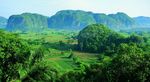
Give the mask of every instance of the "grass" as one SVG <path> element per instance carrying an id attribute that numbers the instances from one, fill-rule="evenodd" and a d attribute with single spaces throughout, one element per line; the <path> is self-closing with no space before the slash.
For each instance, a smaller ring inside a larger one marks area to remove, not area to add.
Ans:
<path id="1" fill-rule="evenodd" d="M 23 39 L 27 40 L 31 45 L 33 49 L 37 49 L 38 47 L 43 46 L 46 48 L 45 59 L 48 63 L 49 65 L 53 67 L 61 73 L 67 72 L 73 70 L 79 69 L 80 66 L 76 62 L 73 58 L 68 58 L 68 57 L 72 51 L 73 55 L 74 53 L 74 58 L 75 56 L 78 60 L 79 61 L 87 65 L 98 62 L 98 57 L 97 59 L 98 54 L 89 53 L 81 52 L 74 50 L 74 45 L 77 44 L 77 40 L 71 37 L 77 37 L 75 36 L 79 33 L 78 32 L 62 31 L 60 31 L 50 30 L 45 32 L 39 33 L 29 33 L 19 34 L 19 36 Z M 68 41 L 70 41 L 71 40 L 70 44 Z"/>
<path id="2" fill-rule="evenodd" d="M 107 62 L 111 61 L 111 58 L 108 56 L 104 56 L 103 59 L 100 60 L 99 58 L 100 54 L 89 53 L 77 51 L 74 47 L 77 43 L 77 40 L 73 38 L 78 34 L 78 32 L 62 31 L 48 30 L 50 31 L 48 31 L 41 33 L 35 33 L 19 34 L 19 36 L 23 39 L 27 40 L 30 44 L 33 49 L 33 51 L 38 48 L 42 46 L 46 47 L 45 48 L 45 59 L 44 59 L 51 67 L 56 69 L 59 73 L 59 74 L 63 74 L 67 72 L 75 70 L 77 71 L 81 69 L 82 69 L 82 65 L 88 65 L 96 63 L 102 64 L 106 64 Z M 124 37 L 128 37 L 130 35 L 122 33 L 120 34 L 124 36 Z M 73 53 L 73 57 L 71 58 L 69 58 L 69 57 L 71 53 Z M 24 73 L 22 70 L 21 75 L 25 74 Z M 149 38 L 148 34 L 144 35 Z M 67 42 L 71 40 L 74 40 L 70 42 Z M 149 41 L 150 43 L 150 40 L 148 40 Z M 80 63 L 77 63 L 78 62 Z"/>

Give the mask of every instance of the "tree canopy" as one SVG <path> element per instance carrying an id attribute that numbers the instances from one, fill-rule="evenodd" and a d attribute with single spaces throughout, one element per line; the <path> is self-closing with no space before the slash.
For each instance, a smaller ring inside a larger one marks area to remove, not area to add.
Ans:
<path id="1" fill-rule="evenodd" d="M 44 54 L 44 48 L 40 48 L 35 51 L 32 51 L 32 54 L 31 52 L 31 48 L 26 41 L 23 40 L 19 38 L 18 37 L 16 34 L 0 31 L 0 65 L 0 82 L 7 82 L 19 80 L 23 82 L 28 82 L 43 81 L 53 81 L 55 76 L 57 76 L 57 71 L 48 66 L 44 60 L 43 62 Z M 21 75 L 22 71 L 26 72 L 23 75 L 22 73 Z"/>
<path id="2" fill-rule="evenodd" d="M 99 24 L 93 24 L 88 26 L 80 32 L 78 36 L 78 46 L 81 51 L 95 52 L 99 52 L 103 51 L 103 46 L 107 43 L 104 43 L 108 40 L 107 39 L 109 36 L 110 35 L 112 34 L 112 31 L 107 28 L 106 26 Z"/>
<path id="3" fill-rule="evenodd" d="M 18 38 L 15 35 L 7 33 L 0 31 L 0 36 L 1 34 L 0 39 L 0 68 L 2 72 L 1 77 L 0 79 L 5 82 L 8 81 L 13 80 L 11 79 L 16 79 L 20 77 L 19 73 L 19 69 L 23 67 L 27 64 L 27 60 L 28 61 L 31 54 L 29 47 L 24 41 Z"/>
<path id="4" fill-rule="evenodd" d="M 81 31 L 80 32 L 78 36 L 78 49 L 82 51 L 98 53 L 105 53 L 110 54 L 114 53 L 114 50 L 122 43 L 127 43 L 127 44 L 131 43 L 135 43 L 139 45 L 140 44 L 146 42 L 146 39 L 143 37 L 137 35 L 133 35 L 126 37 L 125 37 L 122 35 L 116 32 L 111 30 L 107 27 L 101 24 L 93 24 L 86 27 L 86 28 Z"/>

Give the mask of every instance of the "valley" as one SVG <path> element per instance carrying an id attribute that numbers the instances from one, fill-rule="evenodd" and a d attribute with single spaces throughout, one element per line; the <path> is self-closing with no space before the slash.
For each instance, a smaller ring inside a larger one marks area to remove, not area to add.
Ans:
<path id="1" fill-rule="evenodd" d="M 0 82 L 100 82 L 98 81 L 107 82 L 150 82 L 150 30 L 150 17 L 145 17 L 141 16 L 137 17 L 131 17 L 124 13 L 120 12 L 113 14 L 95 13 L 87 11 L 77 10 L 62 10 L 49 17 L 35 13 L 25 13 L 16 15 L 12 15 L 7 19 L 3 17 L 0 17 Z"/>
<path id="2" fill-rule="evenodd" d="M 45 55 L 46 55 L 45 59 L 51 66 L 56 68 L 59 72 L 64 73 L 68 71 L 79 70 L 80 68 L 80 64 L 76 64 L 76 60 L 75 62 L 73 58 L 68 58 L 71 53 L 73 53 L 76 58 L 80 61 L 87 65 L 98 62 L 98 58 L 97 57 L 99 54 L 92 53 L 82 52 L 75 50 L 75 46 L 77 45 L 77 39 L 74 39 L 74 37 L 76 37 L 78 33 L 77 31 L 71 31 L 61 30 L 57 30 L 49 29 L 51 30 L 47 30 L 40 33 L 26 33 L 28 34 L 20 33 L 18 34 L 21 38 L 29 42 L 31 46 L 32 48 L 33 46 L 33 51 L 37 49 L 42 46 L 45 47 Z"/>

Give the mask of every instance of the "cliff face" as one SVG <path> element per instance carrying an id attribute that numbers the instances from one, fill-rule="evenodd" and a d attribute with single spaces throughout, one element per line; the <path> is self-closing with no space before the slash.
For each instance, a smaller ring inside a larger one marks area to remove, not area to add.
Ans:
<path id="1" fill-rule="evenodd" d="M 63 10 L 65 11 L 61 11 L 57 12 L 54 16 L 50 17 L 48 21 L 49 27 L 50 28 L 67 28 L 72 29 L 70 28 L 75 29 L 82 28 L 90 24 L 96 23 L 95 19 L 93 18 L 93 14 L 91 13 L 86 12 L 77 10 L 78 11 L 68 10 Z"/>
<path id="2" fill-rule="evenodd" d="M 99 23 L 97 24 L 102 24 L 106 25 L 111 28 L 118 28 L 129 27 L 133 25 L 134 25 L 134 20 L 130 17 L 124 13 L 111 14 L 109 15 L 97 13 L 87 12 L 79 10 L 63 10 L 58 12 L 53 16 L 48 19 L 49 28 L 69 28 L 82 29 L 86 26 L 92 24 Z"/>
<path id="3" fill-rule="evenodd" d="M 150 17 L 138 16 L 140 17 L 135 17 L 134 19 L 136 22 L 136 26 L 142 28 L 140 27 L 146 28 L 150 28 Z"/>
<path id="4" fill-rule="evenodd" d="M 0 16 L 0 28 L 5 28 L 7 24 L 7 19 L 3 17 Z"/>
<path id="5" fill-rule="evenodd" d="M 10 31 L 18 31 L 16 30 L 24 31 L 28 31 L 28 30 L 32 31 L 36 31 L 46 28 L 48 28 L 48 24 L 47 21 L 48 17 L 37 14 L 25 13 L 24 13 L 20 15 L 14 15 L 9 17 L 7 27 L 6 29 Z"/>
<path id="6" fill-rule="evenodd" d="M 9 17 L 8 22 L 6 29 L 10 31 L 18 31 L 16 30 L 23 31 L 40 31 L 43 29 L 47 28 L 62 29 L 78 29 L 80 30 L 91 24 L 103 24 L 109 27 L 109 28 L 116 29 L 120 29 L 136 27 L 140 28 L 145 27 L 150 27 L 150 18 L 148 17 L 140 17 L 132 18 L 127 15 L 127 14 L 119 12 L 120 13 L 105 15 L 107 14 L 99 13 L 87 12 L 79 10 L 63 10 L 56 13 L 56 14 L 50 17 L 43 16 L 43 15 L 27 13 L 24 13 L 20 15 L 13 15 Z M 0 25 L 3 25 L 0 27 L 5 27 L 7 19 L 6 18 L 4 22 Z"/>

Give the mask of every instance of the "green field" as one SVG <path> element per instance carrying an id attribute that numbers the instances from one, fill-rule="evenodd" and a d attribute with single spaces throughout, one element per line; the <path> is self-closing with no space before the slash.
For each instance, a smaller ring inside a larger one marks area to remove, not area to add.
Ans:
<path id="1" fill-rule="evenodd" d="M 84 65 L 89 65 L 98 63 L 102 63 L 102 61 L 98 61 L 100 60 L 98 59 L 100 54 L 77 51 L 79 50 L 75 49 L 77 44 L 78 44 L 77 39 L 78 31 L 74 31 L 60 30 L 54 30 L 50 29 L 52 30 L 47 30 L 40 33 L 28 32 L 30 33 L 17 33 L 18 37 L 25 40 L 29 43 L 31 48 L 32 48 L 32 51 L 34 51 L 39 48 L 42 47 L 44 47 L 44 55 L 45 55 L 44 59 L 48 64 L 49 65 L 55 69 L 60 73 L 58 74 L 63 74 L 68 72 L 71 71 L 76 71 L 81 70 L 83 64 Z M 109 61 L 112 59 L 108 56 L 105 56 L 103 60 L 103 62 L 105 62 Z M 130 35 L 126 33 L 120 33 L 122 36 L 127 37 Z M 69 58 L 69 57 L 71 53 L 73 53 L 73 57 L 71 58 Z M 147 36 L 149 35 L 145 35 L 143 36 Z"/>
<path id="2" fill-rule="evenodd" d="M 100 25 L 93 25 L 79 32 L 78 31 L 56 30 L 51 29 L 39 32 L 40 33 L 30 32 L 26 32 L 28 33 L 23 32 L 21 33 L 17 32 L 13 33 L 0 31 L 2 35 L 0 38 L 1 46 L 0 50 L 0 54 L 4 54 L 1 56 L 2 66 L 0 70 L 0 74 L 2 74 L 2 81 L 6 82 L 6 80 L 13 82 L 37 82 L 35 81 L 42 82 L 97 82 L 104 79 L 104 82 L 116 82 L 120 80 L 127 82 L 135 77 L 135 81 L 140 80 L 140 82 L 144 82 L 143 80 L 149 78 L 149 71 L 150 61 L 149 63 L 150 57 L 150 44 L 149 33 L 127 33 L 123 32 L 121 33 L 112 31 Z M 112 75 L 120 77 L 118 79 Z M 10 74 L 8 79 L 7 74 Z M 121 79 L 127 76 L 124 80 Z M 142 79 L 139 79 L 142 75 Z M 140 69 L 142 65 L 142 70 Z M 143 76 L 144 72 L 145 76 Z M 138 75 L 140 76 L 133 76 Z"/>
<path id="3" fill-rule="evenodd" d="M 78 33 L 79 32 L 71 31 L 64 31 L 62 30 L 58 31 L 52 30 L 50 30 L 45 32 L 39 33 L 22 33 L 18 34 L 21 38 L 26 40 L 30 43 L 33 50 L 35 50 L 42 46 L 46 48 L 45 51 L 45 59 L 50 66 L 55 67 L 55 69 L 61 73 L 65 73 L 66 72 L 75 70 L 79 70 L 81 66 L 79 65 L 81 64 L 76 63 L 76 58 L 77 60 L 77 61 L 82 62 L 82 64 L 88 65 L 90 64 L 99 62 L 98 59 L 98 55 L 100 54 L 91 53 L 81 52 L 74 49 L 77 43 L 77 40 L 74 38 L 72 37 L 76 37 Z M 68 58 L 71 53 L 75 54 L 73 58 Z"/>

